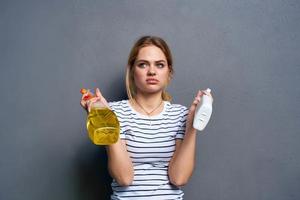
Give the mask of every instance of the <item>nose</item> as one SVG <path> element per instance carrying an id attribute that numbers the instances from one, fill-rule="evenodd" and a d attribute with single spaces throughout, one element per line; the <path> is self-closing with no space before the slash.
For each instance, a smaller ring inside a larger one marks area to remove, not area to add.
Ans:
<path id="1" fill-rule="evenodd" d="M 152 65 L 150 65 L 150 67 L 148 69 L 147 75 L 153 76 L 156 75 L 155 67 Z"/>

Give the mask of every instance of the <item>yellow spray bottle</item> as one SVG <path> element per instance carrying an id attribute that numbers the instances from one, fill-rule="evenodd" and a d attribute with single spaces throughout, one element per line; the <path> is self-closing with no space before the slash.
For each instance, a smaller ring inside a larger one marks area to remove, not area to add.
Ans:
<path id="1" fill-rule="evenodd" d="M 119 122 L 115 113 L 108 107 L 101 102 L 99 101 L 95 101 L 97 102 L 92 103 L 90 112 L 89 113 L 87 117 L 86 126 L 88 131 L 89 137 L 94 144 L 99 145 L 108 145 L 116 143 L 118 141 L 120 132 L 120 127 Z M 83 94 L 89 93 L 84 97 L 84 100 L 88 100 L 96 96 L 88 90 L 86 89 L 82 89 L 79 91 Z"/>

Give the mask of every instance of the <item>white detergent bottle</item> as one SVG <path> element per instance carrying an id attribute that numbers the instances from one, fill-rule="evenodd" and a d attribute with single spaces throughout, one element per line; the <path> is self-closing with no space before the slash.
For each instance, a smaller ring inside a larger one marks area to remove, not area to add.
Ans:
<path id="1" fill-rule="evenodd" d="M 201 131 L 203 131 L 210 119 L 212 112 L 212 98 L 209 96 L 204 94 L 202 97 L 201 102 L 197 105 L 193 122 L 193 127 L 198 130 Z M 208 87 L 206 91 L 210 93 L 212 91 Z"/>

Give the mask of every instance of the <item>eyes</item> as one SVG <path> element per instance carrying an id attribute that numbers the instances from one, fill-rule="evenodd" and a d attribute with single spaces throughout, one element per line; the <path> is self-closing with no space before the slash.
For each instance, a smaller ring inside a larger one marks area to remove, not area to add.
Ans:
<path id="1" fill-rule="evenodd" d="M 149 66 L 149 64 L 145 62 L 140 62 L 140 64 L 139 62 L 137 66 L 140 68 L 147 68 L 145 67 Z M 160 69 L 164 68 L 165 66 L 165 64 L 161 62 L 162 63 L 156 63 L 155 66 Z"/>

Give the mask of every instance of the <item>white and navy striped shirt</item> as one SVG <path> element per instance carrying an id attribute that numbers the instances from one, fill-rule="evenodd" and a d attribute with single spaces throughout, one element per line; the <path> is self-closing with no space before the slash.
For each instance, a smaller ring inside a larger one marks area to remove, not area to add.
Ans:
<path id="1" fill-rule="evenodd" d="M 162 200 L 166 200 L 183 199 L 184 192 L 179 188 L 171 184 L 168 177 L 168 168 L 169 162 L 175 150 L 175 139 L 183 139 L 185 128 L 185 124 L 188 111 L 187 107 L 177 104 L 172 104 L 168 101 L 164 101 L 164 106 L 163 111 L 159 114 L 151 117 L 140 114 L 132 108 L 127 100 L 121 100 L 123 101 L 110 102 L 109 105 L 116 114 L 120 123 L 120 138 L 126 140 L 127 150 L 132 160 L 134 168 L 134 179 L 131 185 L 127 187 L 120 186 L 114 179 L 111 185 L 113 192 L 111 196 L 111 200 L 145 200 L 149 199 Z"/>

